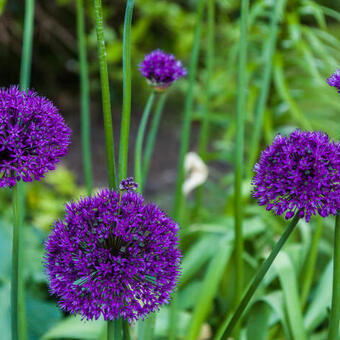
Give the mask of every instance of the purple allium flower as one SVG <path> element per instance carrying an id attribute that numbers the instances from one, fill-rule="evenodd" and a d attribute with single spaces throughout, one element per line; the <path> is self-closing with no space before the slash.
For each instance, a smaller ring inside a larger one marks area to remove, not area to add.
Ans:
<path id="1" fill-rule="evenodd" d="M 68 128 L 63 119 L 59 114 L 57 109 L 48 99 L 38 96 L 33 90 L 24 91 L 20 91 L 17 86 L 13 86 L 8 89 L 0 87 L 0 188 L 5 187 L 12 187 L 21 179 L 26 182 L 42 178 L 47 171 L 55 169 L 55 164 L 60 161 L 60 158 L 66 154 L 70 141 L 71 130 Z"/>
<path id="2" fill-rule="evenodd" d="M 138 188 L 138 184 L 133 181 L 135 180 L 131 177 L 122 180 L 119 186 L 119 189 L 123 191 L 134 191 Z"/>
<path id="3" fill-rule="evenodd" d="M 174 55 L 166 53 L 159 49 L 158 49 L 146 55 L 143 61 L 139 66 L 139 69 L 143 77 L 145 77 L 152 86 L 161 91 L 166 89 L 168 87 L 175 81 L 180 78 L 186 76 L 187 72 L 185 68 L 182 65 L 181 61 L 177 60 Z"/>
<path id="4" fill-rule="evenodd" d="M 328 85 L 333 87 L 337 88 L 339 94 L 340 92 L 340 70 L 339 68 L 336 72 L 331 75 L 327 80 Z"/>
<path id="5" fill-rule="evenodd" d="M 142 196 L 132 191 L 119 192 L 104 188 L 95 196 L 82 198 L 78 201 L 68 204 L 63 219 L 56 221 L 51 234 L 46 242 L 46 268 L 50 283 L 50 291 L 58 296 L 60 308 L 71 313 L 78 313 L 87 319 L 97 319 L 102 315 L 105 320 L 121 318 L 133 321 L 146 316 L 151 312 L 158 310 L 160 305 L 167 303 L 178 279 L 181 254 L 178 248 L 178 225 L 155 205 L 146 203 Z"/>
<path id="6" fill-rule="evenodd" d="M 311 215 L 320 214 L 323 218 L 331 214 L 336 215 L 340 207 L 340 143 L 331 142 L 327 134 L 320 132 L 308 132 L 296 130 L 287 137 L 278 134 L 272 143 L 262 154 L 259 161 L 254 167 L 255 175 L 253 180 L 254 188 L 254 194 L 260 205 L 267 205 L 267 210 L 272 210 L 278 215 L 285 214 L 286 219 L 291 218 L 298 211 L 301 218 L 305 216 L 306 222 L 310 220 Z"/>

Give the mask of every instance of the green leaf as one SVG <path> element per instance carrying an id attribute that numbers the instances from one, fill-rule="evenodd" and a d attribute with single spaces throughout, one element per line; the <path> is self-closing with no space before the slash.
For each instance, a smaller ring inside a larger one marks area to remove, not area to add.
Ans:
<path id="1" fill-rule="evenodd" d="M 215 296 L 224 271 L 226 267 L 228 261 L 232 252 L 233 246 L 226 244 L 225 240 L 221 240 L 219 244 L 215 245 L 215 254 L 210 263 L 204 279 L 202 285 L 200 294 L 193 312 L 193 315 L 191 320 L 189 329 L 188 334 L 186 338 L 188 340 L 195 340 L 198 336 L 204 321 L 209 313 L 211 309 L 213 302 Z"/>
<path id="2" fill-rule="evenodd" d="M 293 338 L 297 340 L 307 340 L 307 338 L 304 326 L 298 292 L 296 274 L 292 263 L 289 257 L 284 251 L 279 254 L 274 262 L 274 266 L 277 271 L 283 292 L 285 301 L 285 305 L 286 309 L 291 332 L 293 334 Z"/>
<path id="3" fill-rule="evenodd" d="M 247 340 L 262 340 L 267 338 L 268 331 L 269 325 L 269 321 L 271 313 L 271 308 L 265 303 L 259 301 L 252 306 L 247 325 Z"/>
<path id="4" fill-rule="evenodd" d="M 70 339 L 93 340 L 97 340 L 103 331 L 104 327 L 104 320 L 100 319 L 95 321 L 81 321 L 81 318 L 77 316 L 71 316 L 59 323 L 54 327 L 42 336 L 41 340 L 58 339 L 62 338 L 65 339 Z"/>
<path id="5" fill-rule="evenodd" d="M 313 295 L 314 297 L 305 314 L 304 323 L 305 326 L 308 331 L 313 331 L 327 316 L 327 309 L 331 306 L 332 288 L 333 266 L 333 260 L 327 266 L 322 275 L 317 286 Z"/>

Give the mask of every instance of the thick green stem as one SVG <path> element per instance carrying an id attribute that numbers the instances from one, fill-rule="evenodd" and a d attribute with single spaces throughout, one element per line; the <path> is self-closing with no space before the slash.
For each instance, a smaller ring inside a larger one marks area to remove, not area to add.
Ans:
<path id="1" fill-rule="evenodd" d="M 184 160 L 189 148 L 191 127 L 191 120 L 194 97 L 193 91 L 196 78 L 198 62 L 203 16 L 203 11 L 205 4 L 205 0 L 199 0 L 197 10 L 197 17 L 194 40 L 189 69 L 189 82 L 186 96 L 184 114 L 181 137 L 181 141 L 177 175 L 176 190 L 175 194 L 173 215 L 174 219 L 180 222 L 180 214 L 183 198 L 182 187 L 185 175 L 184 166 Z"/>
<path id="2" fill-rule="evenodd" d="M 165 103 L 167 94 L 165 93 L 160 93 L 158 101 L 151 124 L 149 132 L 147 137 L 146 142 L 143 160 L 142 182 L 144 186 L 146 184 L 147 176 L 149 169 L 151 159 L 154 148 L 156 138 L 160 121 Z"/>
<path id="3" fill-rule="evenodd" d="M 135 180 L 138 185 L 139 185 L 137 190 L 142 193 L 143 191 L 143 186 L 144 184 L 142 178 L 142 156 L 143 144 L 146 127 L 151 110 L 155 97 L 155 93 L 153 90 L 149 97 L 142 116 L 141 121 L 139 125 L 137 135 L 135 149 Z"/>
<path id="4" fill-rule="evenodd" d="M 214 56 L 215 46 L 214 42 L 215 36 L 215 0 L 208 0 L 207 7 L 207 37 L 206 60 L 206 78 L 205 97 L 204 114 L 200 134 L 198 150 L 199 148 L 199 154 L 203 161 L 206 161 L 207 155 L 207 148 L 209 137 L 209 117 L 211 109 L 211 84 L 212 74 L 214 62 Z M 196 196 L 196 202 L 195 207 L 196 211 L 199 211 L 202 202 L 203 196 L 203 185 L 197 189 Z"/>
<path id="5" fill-rule="evenodd" d="M 302 309 L 305 307 L 309 293 L 313 278 L 313 275 L 315 271 L 315 265 L 317 257 L 319 243 L 322 233 L 322 223 L 323 217 L 318 217 L 316 224 L 316 228 L 314 234 L 311 246 L 306 259 L 302 279 L 301 301 Z"/>
<path id="6" fill-rule="evenodd" d="M 236 122 L 235 160 L 235 183 L 234 214 L 235 218 L 234 222 L 235 234 L 235 252 L 236 274 L 235 301 L 235 306 L 238 305 L 242 295 L 244 277 L 243 258 L 243 234 L 242 229 L 243 219 L 242 186 L 244 168 L 244 145 L 245 123 L 246 98 L 247 88 L 247 42 L 248 20 L 249 0 L 242 0 L 240 30 L 239 54 L 238 71 L 238 88 Z M 236 339 L 239 337 L 236 334 Z"/>
<path id="7" fill-rule="evenodd" d="M 124 320 L 126 321 L 123 321 L 123 340 L 131 340 L 130 329 L 128 321 Z"/>
<path id="8" fill-rule="evenodd" d="M 296 214 L 284 232 L 279 240 L 274 247 L 268 258 L 263 262 L 249 287 L 234 313 L 230 321 L 228 317 L 218 332 L 214 339 L 214 340 L 227 339 L 231 334 L 233 330 L 241 318 L 243 313 L 248 305 L 250 301 L 271 265 L 280 251 L 297 224 L 299 220 L 298 212 Z"/>
<path id="9" fill-rule="evenodd" d="M 254 122 L 252 141 L 250 144 L 249 163 L 247 171 L 248 177 L 251 177 L 251 172 L 255 162 L 259 148 L 262 126 L 263 121 L 263 117 L 267 103 L 271 80 L 272 71 L 273 57 L 275 52 L 278 32 L 278 27 L 279 21 L 286 3 L 286 0 L 276 0 L 273 4 L 270 27 L 270 33 L 268 41 L 265 48 L 264 68 L 260 91 L 255 113 L 255 124 Z"/>
<path id="10" fill-rule="evenodd" d="M 121 340 L 123 339 L 122 332 L 122 321 L 120 320 L 115 320 L 113 321 L 108 321 L 107 324 L 107 340 Z"/>
<path id="11" fill-rule="evenodd" d="M 109 83 L 107 63 L 107 58 L 104 38 L 103 21 L 102 9 L 101 0 L 94 0 L 95 17 L 97 37 L 97 46 L 100 70 L 102 98 L 103 111 L 104 125 L 106 145 L 106 151 L 109 186 L 112 188 L 116 187 L 115 153 L 114 148 L 114 142 L 112 122 Z"/>
<path id="12" fill-rule="evenodd" d="M 330 319 L 329 331 L 328 336 L 328 340 L 339 340 L 340 338 L 339 334 L 340 314 L 340 215 L 339 211 L 336 217 L 334 236 L 334 241 L 333 276 L 333 291 L 331 312 Z"/>
<path id="13" fill-rule="evenodd" d="M 127 0 L 125 15 L 124 25 L 123 48 L 123 107 L 121 127 L 120 141 L 119 158 L 119 176 L 120 180 L 127 177 L 128 151 L 129 135 L 130 125 L 131 103 L 131 27 L 134 3 L 134 0 Z"/>
<path id="14" fill-rule="evenodd" d="M 91 158 L 90 135 L 90 115 L 89 108 L 90 104 L 89 95 L 89 85 L 88 72 L 87 55 L 84 20 L 84 9 L 83 0 L 77 0 L 77 24 L 78 46 L 78 50 L 80 70 L 80 78 L 81 100 L 81 128 L 82 144 L 83 170 L 85 182 L 88 195 L 91 195 L 92 191 L 92 175 Z"/>
<path id="15" fill-rule="evenodd" d="M 26 329 L 26 313 L 25 306 L 24 279 L 22 274 L 23 262 L 23 251 L 22 244 L 24 213 L 24 196 L 25 196 L 23 183 L 19 181 L 13 189 L 13 207 L 14 221 L 13 236 L 12 259 L 12 272 L 11 295 L 11 314 L 12 336 L 12 340 L 26 340 L 27 336 Z M 32 58 L 33 35 L 34 25 L 34 0 L 26 0 L 25 15 L 24 24 L 23 43 L 20 76 L 20 86 L 21 90 L 27 90 L 30 81 Z"/>
<path id="16" fill-rule="evenodd" d="M 28 88 L 30 81 L 31 70 L 32 58 L 33 34 L 34 26 L 34 0 L 26 0 L 25 11 L 24 29 L 23 38 L 23 44 L 21 64 L 20 79 L 20 86 L 23 91 Z"/>
<path id="17" fill-rule="evenodd" d="M 27 338 L 26 333 L 26 320 L 25 313 L 24 290 L 24 279 L 22 274 L 23 264 L 22 243 L 23 229 L 22 231 L 23 223 L 23 213 L 24 209 L 23 207 L 24 201 L 23 190 L 23 185 L 20 181 L 13 189 L 13 204 L 14 222 L 13 235 L 12 258 L 12 272 L 11 295 L 11 311 L 12 333 L 12 340 L 23 340 Z"/>

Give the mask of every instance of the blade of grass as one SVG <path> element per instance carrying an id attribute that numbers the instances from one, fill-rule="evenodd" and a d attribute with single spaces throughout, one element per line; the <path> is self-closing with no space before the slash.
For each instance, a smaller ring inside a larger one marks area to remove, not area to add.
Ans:
<path id="1" fill-rule="evenodd" d="M 94 0 L 95 17 L 97 37 L 97 44 L 100 73 L 101 82 L 102 100 L 105 136 L 106 146 L 107 169 L 108 171 L 108 178 L 109 186 L 112 188 L 116 187 L 116 178 L 115 159 L 114 142 L 112 122 L 111 111 L 111 105 L 108 74 L 107 59 L 104 37 L 103 18 L 101 0 Z"/>
<path id="2" fill-rule="evenodd" d="M 234 251 L 236 266 L 235 297 L 234 306 L 237 306 L 241 300 L 244 282 L 244 276 L 243 253 L 244 246 L 243 235 L 243 216 L 242 193 L 242 186 L 244 171 L 244 146 L 245 124 L 245 117 L 247 90 L 247 68 L 248 22 L 249 0 L 242 0 L 241 5 L 240 31 L 239 48 L 238 77 L 237 102 L 236 123 L 235 157 L 235 168 L 234 172 L 235 176 L 234 192 L 235 190 L 234 208 L 235 247 Z M 240 335 L 238 326 L 235 329 L 235 339 L 239 339 Z"/>
<path id="3" fill-rule="evenodd" d="M 197 6 L 196 23 L 193 46 L 189 68 L 188 87 L 185 102 L 184 114 L 182 126 L 181 138 L 178 165 L 176 187 L 174 198 L 173 218 L 177 223 L 181 223 L 181 219 L 183 203 L 183 196 L 182 187 L 185 175 L 184 164 L 184 160 L 189 148 L 191 127 L 192 111 L 194 99 L 194 86 L 196 78 L 198 62 L 203 16 L 203 12 L 206 0 L 199 0 Z M 172 340 L 176 339 L 177 327 L 177 298 L 175 293 L 170 307 L 169 316 L 168 339 Z"/>
<path id="4" fill-rule="evenodd" d="M 77 0 L 77 26 L 78 46 L 78 50 L 80 70 L 80 78 L 81 100 L 81 126 L 82 144 L 83 170 L 85 182 L 88 195 L 91 195 L 92 191 L 92 173 L 91 158 L 90 135 L 90 114 L 89 109 L 90 105 L 89 94 L 89 88 L 88 69 L 87 60 L 86 39 L 85 35 L 84 12 L 84 7 L 83 0 Z"/>
<path id="5" fill-rule="evenodd" d="M 233 249 L 232 245 L 225 244 L 225 241 L 221 241 L 217 251 L 215 247 L 215 254 L 210 263 L 207 271 L 204 278 L 202 285 L 201 291 L 199 295 L 200 297 L 197 301 L 197 303 L 194 308 L 193 315 L 190 324 L 188 333 L 186 337 L 187 340 L 194 340 L 198 338 L 201 328 L 206 317 L 210 311 L 220 282 L 224 271 Z"/>
<path id="6" fill-rule="evenodd" d="M 4 11 L 6 4 L 6 0 L 0 0 L 0 14 L 1 16 Z"/>
<path id="7" fill-rule="evenodd" d="M 147 176 L 149 169 L 151 159 L 154 148 L 156 138 L 160 121 L 165 103 L 167 95 L 167 93 L 165 92 L 160 94 L 153 118 L 151 122 L 150 130 L 147 137 L 144 155 L 143 166 L 143 174 L 142 181 L 145 185 L 146 184 L 147 178 Z"/>
<path id="8" fill-rule="evenodd" d="M 209 117 L 211 112 L 211 84 L 212 74 L 214 63 L 215 46 L 214 42 L 215 36 L 215 0 L 208 0 L 207 5 L 207 37 L 206 60 L 206 72 L 205 95 L 204 112 L 203 114 L 202 123 L 199 140 L 199 144 L 198 148 L 199 154 L 203 161 L 206 162 L 207 154 L 207 149 L 209 137 L 209 129 L 210 121 Z M 196 201 L 195 208 L 196 212 L 198 212 L 202 203 L 203 195 L 203 184 L 196 190 Z"/>
<path id="9" fill-rule="evenodd" d="M 130 126 L 131 104 L 131 27 L 134 4 L 134 0 L 127 0 L 126 7 L 124 24 L 123 45 L 123 107 L 121 127 L 120 141 L 119 158 L 119 179 L 121 180 L 127 177 L 128 152 L 129 134 Z"/>
<path id="10" fill-rule="evenodd" d="M 283 57 L 280 53 L 276 53 L 274 64 L 274 81 L 275 87 L 282 100 L 286 102 L 290 106 L 290 111 L 294 119 L 300 124 L 303 129 L 310 130 L 312 129 L 311 124 L 301 111 L 295 101 L 290 94 L 288 86 L 284 76 L 283 61 Z"/>
<path id="11" fill-rule="evenodd" d="M 309 293 L 312 282 L 315 269 L 315 265 L 318 251 L 319 242 L 322 234 L 322 218 L 319 216 L 316 222 L 316 226 L 312 243 L 305 262 L 303 274 L 301 277 L 302 279 L 301 301 L 302 309 L 305 307 Z"/>
<path id="12" fill-rule="evenodd" d="M 247 339 L 252 340 L 262 340 L 267 338 L 269 325 L 269 321 L 271 310 L 269 306 L 265 303 L 260 301 L 253 305 L 248 321 L 247 326 Z"/>
<path id="13" fill-rule="evenodd" d="M 151 110 L 155 97 L 155 93 L 156 92 L 152 91 L 147 101 L 138 129 L 135 148 L 135 182 L 139 184 L 137 190 L 141 193 L 143 192 L 143 188 L 144 184 L 142 180 L 142 155 L 144 136 L 146 127 Z"/>
<path id="14" fill-rule="evenodd" d="M 249 154 L 249 163 L 247 171 L 248 177 L 251 177 L 251 172 L 258 154 L 263 121 L 263 117 L 268 99 L 269 91 L 271 82 L 273 58 L 275 52 L 280 18 L 281 18 L 285 10 L 286 0 L 278 0 L 273 3 L 270 26 L 270 34 L 264 50 L 264 64 L 263 75 L 261 83 L 260 92 L 257 105 L 256 104 L 255 120 Z"/>
<path id="15" fill-rule="evenodd" d="M 197 11 L 195 33 L 193 46 L 189 68 L 189 82 L 186 96 L 182 129 L 181 136 L 181 140 L 178 164 L 176 188 L 174 201 L 173 218 L 179 222 L 180 222 L 181 209 L 183 198 L 182 187 L 185 175 L 184 170 L 184 160 L 189 148 L 191 125 L 192 111 L 194 99 L 194 86 L 196 78 L 198 62 L 203 16 L 203 11 L 205 4 L 205 0 L 199 0 L 197 7 Z"/>
<path id="16" fill-rule="evenodd" d="M 288 256 L 285 252 L 281 252 L 278 256 L 274 264 L 275 269 L 276 268 L 284 295 L 288 318 L 290 326 L 290 329 L 294 339 L 307 340 L 307 337 L 303 321 L 298 292 L 297 283 L 297 279 L 295 273 L 294 267 L 290 260 Z"/>

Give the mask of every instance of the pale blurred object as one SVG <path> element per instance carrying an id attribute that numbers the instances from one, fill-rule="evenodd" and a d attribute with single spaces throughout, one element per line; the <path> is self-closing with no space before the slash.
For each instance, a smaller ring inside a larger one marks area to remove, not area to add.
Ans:
<path id="1" fill-rule="evenodd" d="M 208 176 L 209 171 L 207 166 L 199 156 L 196 152 L 190 152 L 186 155 L 184 164 L 186 179 L 183 184 L 182 189 L 183 195 L 187 195 L 196 188 L 203 184 L 206 180 Z"/>

